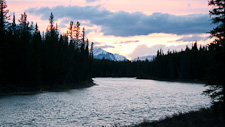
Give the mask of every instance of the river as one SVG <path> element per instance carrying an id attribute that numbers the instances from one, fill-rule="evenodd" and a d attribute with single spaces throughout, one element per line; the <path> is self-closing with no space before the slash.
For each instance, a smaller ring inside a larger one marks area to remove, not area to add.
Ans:
<path id="1" fill-rule="evenodd" d="M 109 126 L 115 123 L 119 123 L 122 125 L 133 125 L 142 122 L 144 119 L 149 120 L 157 120 L 166 116 L 169 116 L 175 113 L 182 112 L 186 112 L 210 106 L 210 99 L 201 93 L 206 89 L 203 84 L 183 83 L 137 79 L 133 78 L 94 78 L 94 82 L 98 85 L 92 87 L 59 92 L 45 92 L 33 95 L 22 95 L 4 96 L 0 97 L 0 125 L 5 127 L 10 126 L 24 126 L 28 127 L 43 126 L 70 126 L 79 127 L 83 126 L 88 127 Z"/>

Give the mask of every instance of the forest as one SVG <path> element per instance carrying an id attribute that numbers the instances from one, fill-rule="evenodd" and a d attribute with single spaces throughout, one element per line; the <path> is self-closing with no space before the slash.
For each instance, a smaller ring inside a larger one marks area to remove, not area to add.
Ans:
<path id="1" fill-rule="evenodd" d="M 7 13 L 8 13 L 7 6 L 5 1 L 1 1 L 0 30 L 0 91 L 3 92 L 34 91 L 35 90 L 49 90 L 61 88 L 72 88 L 81 87 L 88 84 L 84 82 L 92 82 L 91 77 L 91 65 L 92 57 L 89 52 L 89 42 L 85 34 L 85 28 L 82 29 L 79 22 L 75 23 L 71 20 L 70 25 L 66 34 L 59 34 L 58 26 L 54 21 L 54 16 L 51 12 L 49 19 L 49 24 L 47 28 L 45 33 L 41 34 L 37 24 L 32 23 L 34 22 L 27 21 L 27 14 L 25 13 L 22 14 L 17 25 L 15 19 L 15 14 L 11 17 L 12 21 L 8 22 L 9 17 Z"/>

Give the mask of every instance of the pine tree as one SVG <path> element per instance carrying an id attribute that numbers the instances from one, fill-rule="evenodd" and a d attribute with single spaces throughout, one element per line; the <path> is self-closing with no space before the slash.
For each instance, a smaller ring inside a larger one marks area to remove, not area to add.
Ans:
<path id="1" fill-rule="evenodd" d="M 6 57 L 6 53 L 7 49 L 4 48 L 6 44 L 5 28 L 6 26 L 5 24 L 7 19 L 10 17 L 8 15 L 7 17 L 8 11 L 7 9 L 6 11 L 7 5 L 5 0 L 0 0 L 0 88 L 1 86 L 1 81 L 5 80 L 4 77 L 4 73 L 6 68 L 4 68 L 4 64 L 5 65 L 7 64 L 5 60 L 7 56 Z"/>
<path id="2" fill-rule="evenodd" d="M 70 40 L 73 40 L 73 20 L 72 22 L 71 20 L 70 25 L 68 29 L 67 34 L 70 38 Z"/>
<path id="3" fill-rule="evenodd" d="M 54 26 L 54 16 L 52 12 L 50 15 L 49 22 L 50 24 L 48 28 L 47 29 L 45 37 L 44 48 L 44 76 L 45 83 L 50 84 L 51 84 L 50 87 L 53 88 L 53 84 L 54 85 L 56 84 L 57 72 L 57 58 L 58 42 L 58 38 L 59 34 L 56 26 Z"/>
<path id="4" fill-rule="evenodd" d="M 32 38 L 31 45 L 31 63 L 30 61 L 31 65 L 31 79 L 30 79 L 32 83 L 33 85 L 34 83 L 35 88 L 38 89 L 38 85 L 39 85 L 41 81 L 41 77 L 42 67 L 41 65 L 42 59 L 41 55 L 42 57 L 41 51 L 42 53 L 42 41 L 39 29 L 38 28 L 37 22 L 35 26 L 35 31 Z"/>
<path id="5" fill-rule="evenodd" d="M 211 35 L 211 37 L 214 37 L 215 39 L 209 46 L 209 50 L 211 57 L 211 65 L 209 68 L 208 76 L 207 77 L 207 81 L 209 85 L 213 85 L 210 89 L 205 92 L 206 93 L 211 97 L 214 104 L 217 104 L 222 105 L 224 114 L 225 116 L 225 77 L 224 79 L 225 71 L 225 66 L 224 68 L 225 62 L 225 0 L 210 0 L 208 4 L 214 8 L 208 12 L 212 18 L 212 23 L 216 24 L 217 26 L 210 31 Z"/>
<path id="6" fill-rule="evenodd" d="M 212 18 L 212 23 L 217 24 L 217 26 L 210 31 L 211 35 L 211 37 L 216 37 L 215 41 L 214 42 L 214 43 L 218 43 L 221 46 L 225 47 L 225 19 L 225 0 L 210 0 L 209 3 L 209 5 L 214 7 L 213 9 L 209 11 L 209 13 Z"/>
<path id="7" fill-rule="evenodd" d="M 16 49 L 17 49 L 16 45 L 18 38 L 17 30 L 16 26 L 17 28 L 15 21 L 15 14 L 13 14 L 13 16 L 12 23 L 9 24 L 7 28 L 6 35 L 5 33 L 6 39 L 6 43 L 4 45 L 4 51 L 5 58 L 4 62 L 5 62 L 4 68 L 7 70 L 4 71 L 5 79 L 7 79 L 9 81 L 12 79 L 16 79 L 15 67 L 18 65 L 16 65 L 17 61 L 16 62 L 15 57 L 18 58 L 17 55 Z M 15 83 L 16 80 L 11 81 Z"/>
<path id="8" fill-rule="evenodd" d="M 18 41 L 16 46 L 17 48 L 18 58 L 15 58 L 18 60 L 16 60 L 18 64 L 16 69 L 18 80 L 20 84 L 29 84 L 30 74 L 31 66 L 30 61 L 31 59 L 30 46 L 32 38 L 32 34 L 33 26 L 32 28 L 29 21 L 27 21 L 27 14 L 24 12 L 21 16 L 19 21 L 18 30 L 19 37 L 18 35 Z"/>
<path id="9" fill-rule="evenodd" d="M 8 18 L 9 20 L 9 16 L 7 16 L 7 15 L 9 11 L 10 10 L 6 10 L 7 6 L 6 1 L 4 0 L 0 0 L 0 38 L 2 38 L 5 30 L 5 23 Z"/>
<path id="10" fill-rule="evenodd" d="M 75 26 L 74 33 L 75 31 L 75 40 L 79 40 L 80 32 L 80 22 L 79 24 L 78 20 Z"/>

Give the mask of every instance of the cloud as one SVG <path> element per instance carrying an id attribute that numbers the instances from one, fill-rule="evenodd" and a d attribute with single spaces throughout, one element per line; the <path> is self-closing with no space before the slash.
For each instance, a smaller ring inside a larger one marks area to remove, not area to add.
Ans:
<path id="1" fill-rule="evenodd" d="M 99 0 L 86 0 L 87 3 L 98 1 Z"/>
<path id="2" fill-rule="evenodd" d="M 105 45 L 101 46 L 95 46 L 95 47 L 104 49 L 105 48 L 116 48 L 114 46 L 108 45 Z"/>
<path id="3" fill-rule="evenodd" d="M 130 40 L 132 41 L 125 41 L 119 42 L 120 44 L 129 43 L 136 43 L 141 41 L 137 40 L 132 40 L 134 41 Z"/>
<path id="4" fill-rule="evenodd" d="M 194 36 L 185 36 L 175 41 L 178 42 L 187 42 L 200 41 L 205 41 L 209 39 L 209 37 L 204 37 L 196 35 L 192 35 Z"/>
<path id="5" fill-rule="evenodd" d="M 188 5 L 189 9 L 191 6 L 191 4 L 189 2 Z"/>
<path id="6" fill-rule="evenodd" d="M 158 50 L 161 49 L 162 49 L 164 53 L 167 53 L 168 50 L 173 51 L 173 50 L 180 51 L 182 49 L 184 50 L 186 47 L 186 45 L 177 45 L 167 46 L 162 44 L 158 44 L 151 47 L 146 46 L 148 45 L 143 44 L 142 45 L 138 45 L 135 49 L 131 54 L 127 55 L 128 57 L 133 59 L 134 58 L 145 56 L 152 55 L 156 55 Z M 191 43 L 187 45 L 189 46 L 190 48 L 192 44 L 193 43 Z"/>
<path id="7" fill-rule="evenodd" d="M 70 26 L 66 26 L 70 23 L 70 20 L 68 19 L 64 19 L 59 23 L 58 27 L 59 25 L 59 28 L 66 28 Z"/>
<path id="8" fill-rule="evenodd" d="M 154 13 L 151 15 L 147 15 L 141 12 L 137 12 L 131 13 L 123 11 L 115 12 L 110 12 L 109 10 L 101 9 L 100 10 L 100 6 L 83 6 L 85 7 L 77 6 L 57 6 L 50 8 L 51 7 L 30 8 L 25 11 L 29 13 L 41 16 L 42 19 L 47 20 L 49 19 L 50 12 L 53 12 L 55 19 L 68 18 L 75 21 L 80 20 L 86 20 L 90 21 L 90 24 L 95 25 L 101 26 L 101 31 L 105 35 L 124 36 L 147 35 L 154 33 L 164 33 L 181 35 L 190 34 L 194 34 L 205 33 L 211 30 L 214 26 L 210 26 L 210 18 L 208 14 L 197 14 L 183 15 L 179 16 L 166 13 Z"/>

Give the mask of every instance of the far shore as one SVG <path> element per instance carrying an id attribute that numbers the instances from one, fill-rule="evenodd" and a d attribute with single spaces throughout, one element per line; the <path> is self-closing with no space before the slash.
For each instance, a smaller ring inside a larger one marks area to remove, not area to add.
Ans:
<path id="1" fill-rule="evenodd" d="M 148 77 L 136 77 L 136 79 L 142 79 L 149 80 L 164 81 L 173 82 L 188 83 L 204 84 L 206 84 L 206 82 L 202 80 L 192 79 L 173 79 L 159 78 L 152 77 L 146 76 Z"/>
<path id="2" fill-rule="evenodd" d="M 116 76 L 112 77 L 106 77 L 108 76 L 104 77 L 93 77 L 96 78 L 133 78 L 147 80 L 151 80 L 162 81 L 173 82 L 188 83 L 204 84 L 206 84 L 206 82 L 202 80 L 192 79 L 193 80 L 181 79 L 171 79 L 159 78 L 147 76 L 143 76 L 139 77 L 140 76 L 136 77 L 120 77 Z"/>

